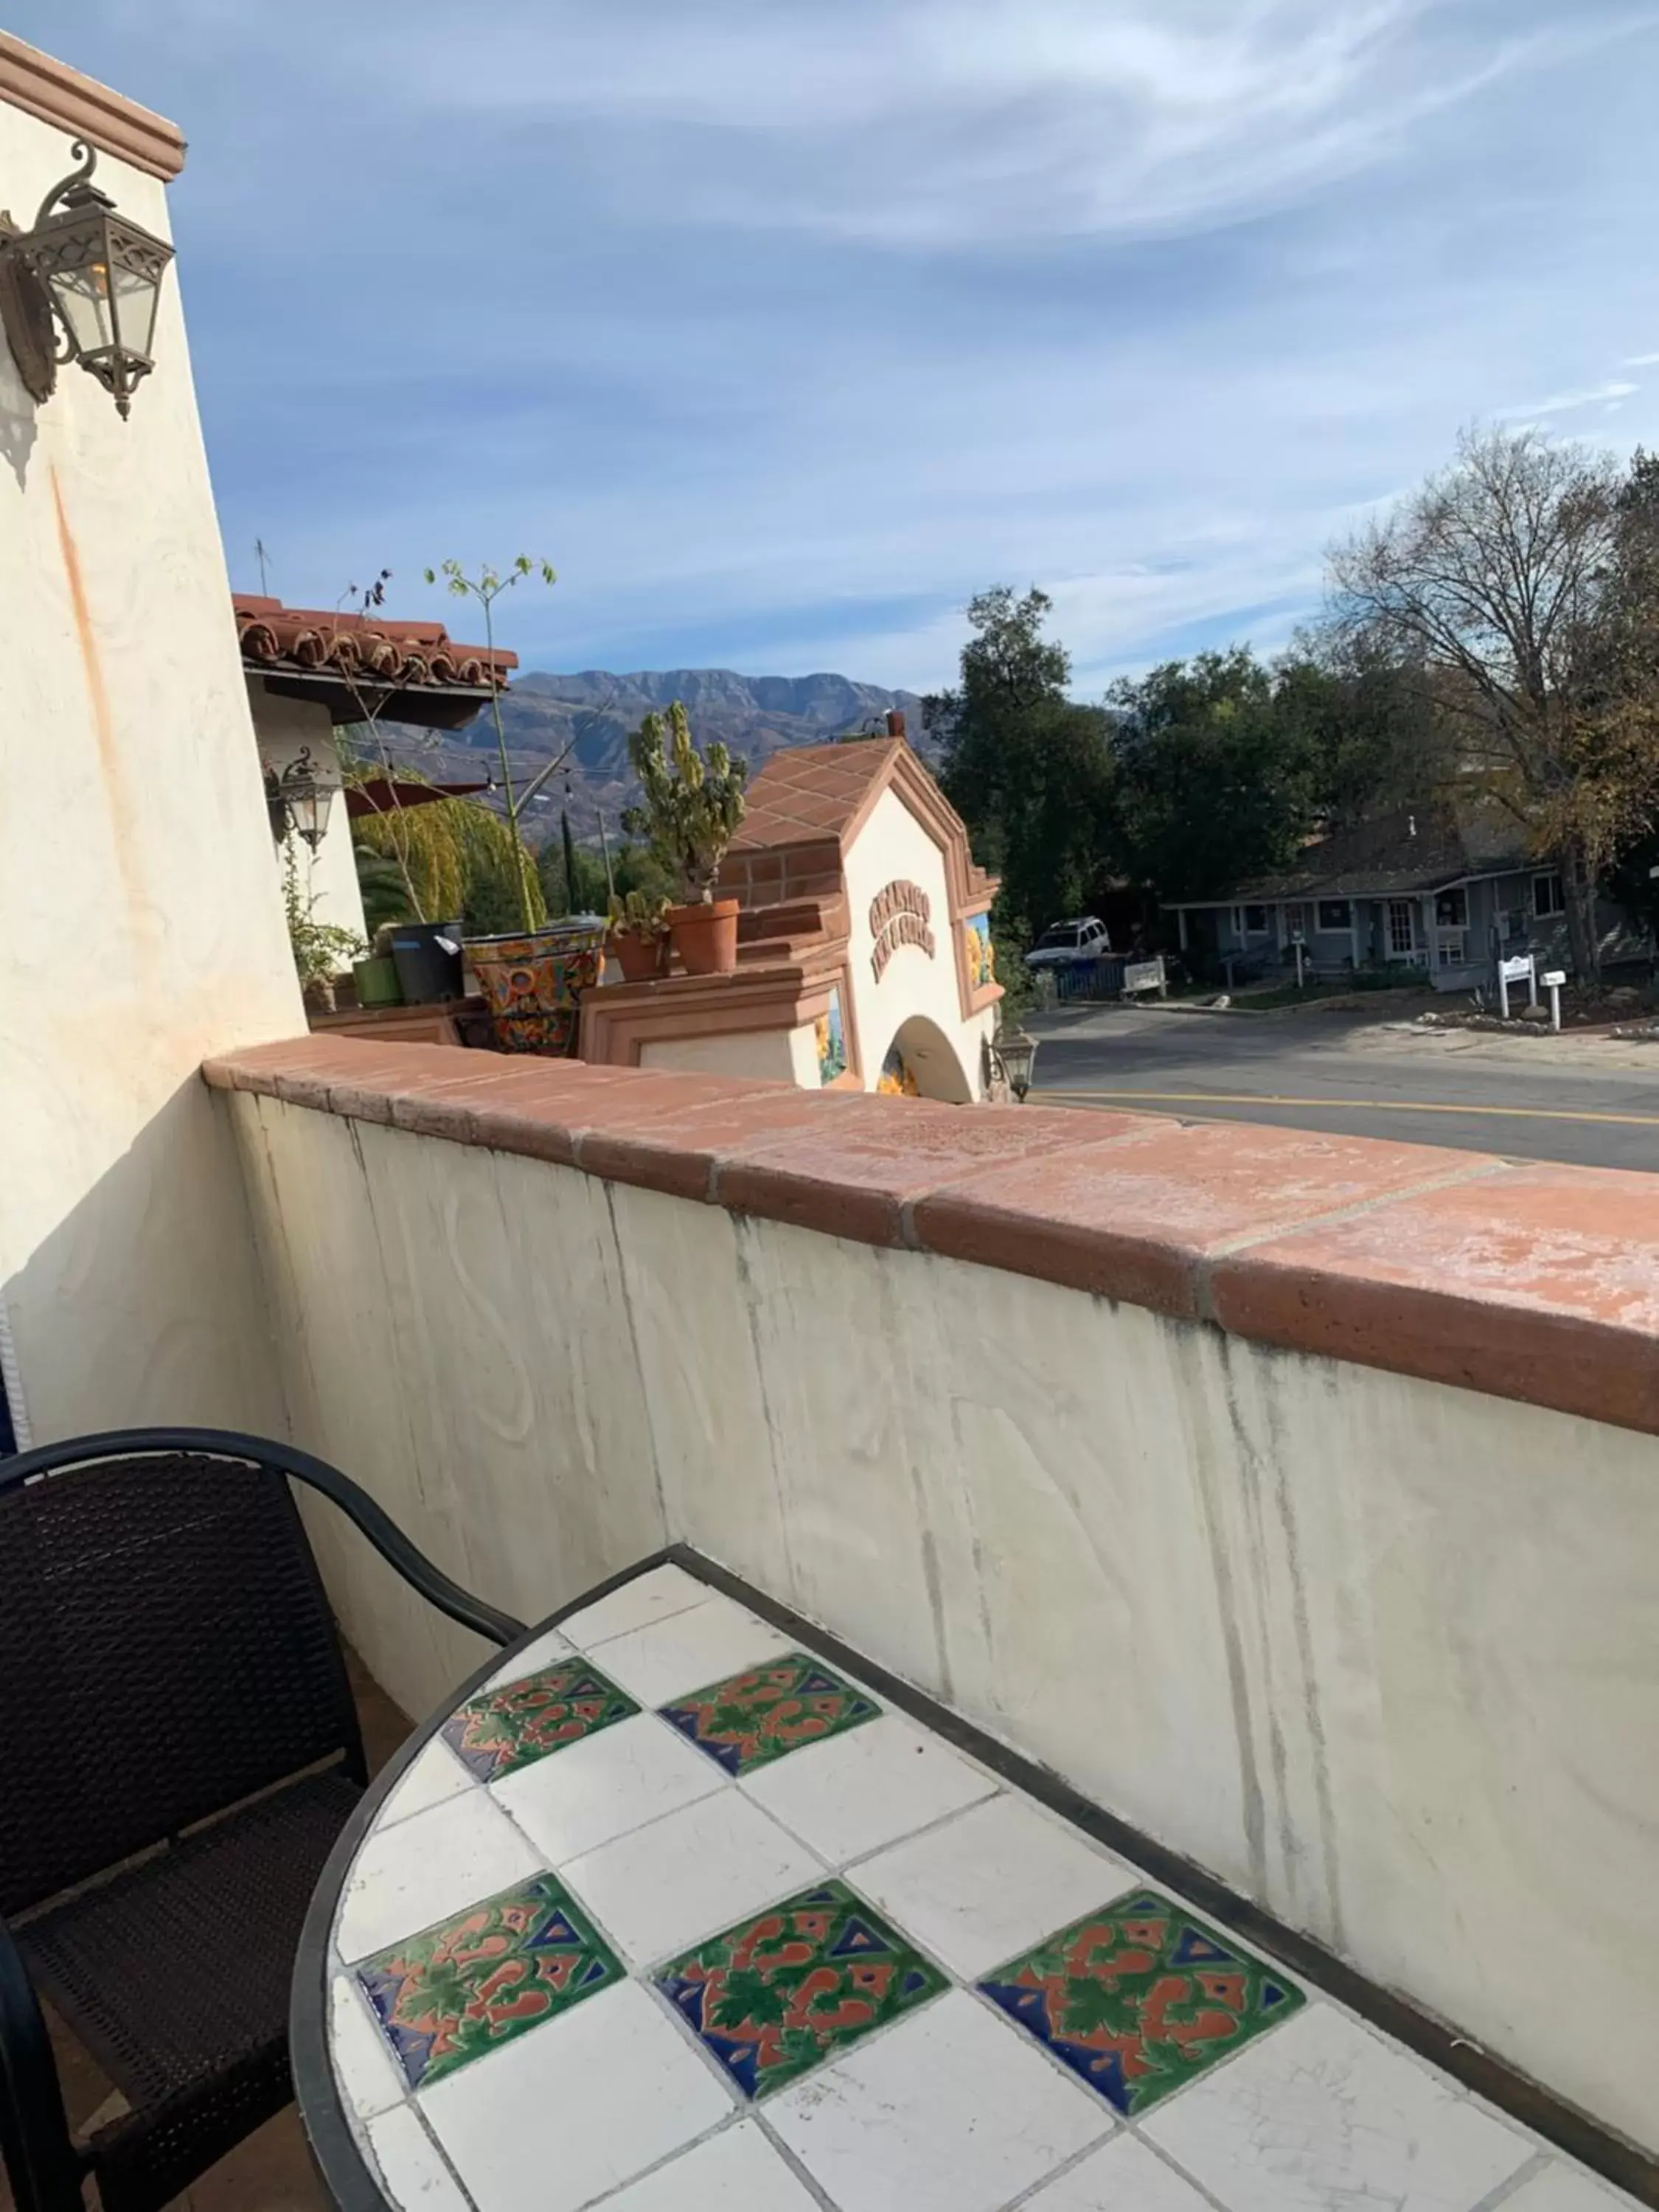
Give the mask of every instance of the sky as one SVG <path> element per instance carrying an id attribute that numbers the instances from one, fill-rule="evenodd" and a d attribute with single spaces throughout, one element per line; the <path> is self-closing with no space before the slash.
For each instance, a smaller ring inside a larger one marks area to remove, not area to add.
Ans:
<path id="1" fill-rule="evenodd" d="M 1048 590 L 1080 696 L 1155 661 L 1237 640 L 1277 651 L 1319 604 L 1324 548 L 1448 458 L 1461 426 L 1507 421 L 1620 450 L 1659 442 L 1659 301 L 1652 239 L 1659 190 L 1659 0 L 498 0 L 481 9 L 444 0 L 10 0 L 7 27 L 180 123 L 191 148 L 171 205 L 204 428 L 234 585 L 259 588 L 255 540 L 269 549 L 269 588 L 292 604 L 325 605 L 389 568 L 388 605 L 467 629 L 422 581 L 426 567 L 545 556 L 560 575 L 504 603 L 501 635 L 530 668 L 724 666 L 932 689 L 952 678 L 972 593 L 998 581 Z"/>

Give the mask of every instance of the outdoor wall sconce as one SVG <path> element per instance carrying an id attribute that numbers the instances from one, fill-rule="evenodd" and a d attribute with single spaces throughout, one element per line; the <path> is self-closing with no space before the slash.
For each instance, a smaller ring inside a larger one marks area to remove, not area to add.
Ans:
<path id="1" fill-rule="evenodd" d="M 280 842 L 291 832 L 299 835 L 314 854 L 325 835 L 334 795 L 334 787 L 317 774 L 309 746 L 302 747 L 280 774 L 269 764 L 264 770 L 264 787 L 272 836 Z"/>
<path id="2" fill-rule="evenodd" d="M 994 1063 L 1018 1103 L 1024 1104 L 1030 1089 L 1037 1041 L 1024 1031 L 1017 1029 L 1014 1032 L 1000 1032 L 989 1047 Z"/>
<path id="3" fill-rule="evenodd" d="M 161 284 L 173 248 L 116 212 L 114 201 L 88 181 L 98 160 L 95 149 L 77 140 L 72 150 L 78 167 L 46 196 L 31 231 L 19 232 L 9 216 L 0 211 L 0 320 L 24 386 L 38 403 L 52 398 L 59 366 L 76 361 L 109 391 L 123 419 L 129 416 L 132 391 L 153 367 L 151 350 Z"/>

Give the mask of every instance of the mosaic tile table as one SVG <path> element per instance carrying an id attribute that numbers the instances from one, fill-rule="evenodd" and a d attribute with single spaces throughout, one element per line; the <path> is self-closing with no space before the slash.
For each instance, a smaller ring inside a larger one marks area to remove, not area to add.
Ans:
<path id="1" fill-rule="evenodd" d="M 338 2202 L 422 2212 L 1611 2212 L 1628 2201 L 1077 1830 L 813 1651 L 676 1565 L 656 1566 L 532 1640 L 446 1721 L 395 1784 L 339 1881 L 325 1959 L 327 2097 L 305 2080 L 303 1994 L 296 1999 L 296 2066 L 306 2117 Z"/>

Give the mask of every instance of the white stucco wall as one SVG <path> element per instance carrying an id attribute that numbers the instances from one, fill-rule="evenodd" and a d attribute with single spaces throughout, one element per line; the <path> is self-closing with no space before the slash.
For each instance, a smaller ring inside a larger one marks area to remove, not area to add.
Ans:
<path id="1" fill-rule="evenodd" d="M 845 871 L 851 921 L 850 955 L 855 1007 L 866 1089 L 875 1090 L 884 1055 L 904 1023 L 919 1021 L 936 1026 L 957 1061 L 954 1083 L 928 1069 L 922 1088 L 934 1097 L 977 1098 L 981 1095 L 980 1039 L 994 1026 L 994 1008 L 963 1021 L 943 854 L 896 792 L 890 788 L 883 793 L 846 856 Z M 875 938 L 869 926 L 870 905 L 878 894 L 896 880 L 915 883 L 927 895 L 935 948 L 931 960 L 921 947 L 903 944 L 895 949 L 878 981 L 871 969 Z"/>
<path id="2" fill-rule="evenodd" d="M 670 1537 L 689 1540 L 962 1711 L 1615 2127 L 1659 2148 L 1650 2069 L 1659 2042 L 1659 1654 L 1650 1594 L 1659 1543 L 1659 1443 L 1650 1438 L 1434 1384 L 1279 1353 L 1019 1276 L 839 1240 L 580 1175 L 235 1094 L 218 1102 L 240 1137 L 299 1437 L 365 1481 L 412 1535 L 462 1581 L 535 1619 Z M 436 1625 L 347 1534 L 318 1522 L 331 1589 L 354 1641 L 410 1711 L 429 1709 L 470 1663 L 469 1638 Z"/>
<path id="3" fill-rule="evenodd" d="M 716 1073 L 766 1080 L 797 1081 L 790 1030 L 776 1030 L 643 1042 L 640 1064 L 644 1068 Z"/>
<path id="4" fill-rule="evenodd" d="M 307 746 L 319 776 L 340 785 L 340 757 L 331 717 L 320 702 L 273 696 L 258 685 L 249 693 L 261 764 L 273 766 L 279 774 Z M 301 882 L 315 897 L 313 917 L 318 922 L 346 927 L 360 938 L 368 936 L 354 854 L 351 822 L 343 794 L 337 790 L 325 835 L 313 857 L 301 840 L 298 846 Z M 281 848 L 273 844 L 274 863 L 280 892 L 283 862 Z"/>
<path id="5" fill-rule="evenodd" d="M 56 396 L 37 408 L 0 340 L 0 866 L 6 925 L 0 933 L 0 1292 L 15 1337 L 25 1415 L 36 1440 L 143 1419 L 281 1425 L 235 1156 L 195 1072 L 205 1053 L 304 1026 L 270 863 L 270 842 L 179 309 L 188 261 L 166 277 L 155 343 L 156 364 L 123 424 L 106 392 L 78 367 L 61 368 Z M 74 165 L 64 134 L 0 103 L 0 197 L 22 221 Z M 159 182 L 105 155 L 95 178 L 138 222 L 166 234 L 165 190 Z"/>

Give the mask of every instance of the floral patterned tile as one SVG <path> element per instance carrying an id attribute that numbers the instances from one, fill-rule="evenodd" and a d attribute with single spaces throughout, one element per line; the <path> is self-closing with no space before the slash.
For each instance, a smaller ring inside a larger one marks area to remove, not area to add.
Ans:
<path id="1" fill-rule="evenodd" d="M 844 1884 L 832 1880 L 769 1909 L 709 1940 L 659 1972 L 656 1983 L 741 2089 L 753 2098 L 775 2090 L 947 1988 L 946 1978 Z"/>
<path id="2" fill-rule="evenodd" d="M 542 1874 L 365 1961 L 356 1969 L 359 1980 L 412 2087 L 428 2086 L 619 1979 L 625 1970 L 555 1876 Z"/>
<path id="3" fill-rule="evenodd" d="M 579 1654 L 514 1681 L 483 1691 L 458 1709 L 442 1726 L 441 1737 L 476 1777 L 485 1783 L 495 1780 L 639 1712 L 639 1705 Z"/>
<path id="4" fill-rule="evenodd" d="M 664 1717 L 733 1776 L 744 1776 L 802 1747 L 824 1740 L 878 1717 L 881 1708 L 820 1662 L 799 1651 L 729 1677 L 659 1709 Z"/>
<path id="5" fill-rule="evenodd" d="M 979 1989 L 1122 2113 L 1137 2117 L 1227 2054 L 1293 2014 L 1305 2001 L 1297 1986 L 1153 1891 L 1139 1890 L 1085 1917 L 980 1981 Z"/>

